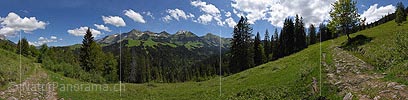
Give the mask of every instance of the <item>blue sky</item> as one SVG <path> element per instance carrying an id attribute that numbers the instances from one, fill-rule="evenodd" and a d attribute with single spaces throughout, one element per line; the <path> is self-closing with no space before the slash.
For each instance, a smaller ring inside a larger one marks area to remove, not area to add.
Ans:
<path id="1" fill-rule="evenodd" d="M 155 32 L 166 31 L 173 34 L 179 30 L 188 30 L 200 36 L 210 33 L 219 34 L 221 31 L 221 36 L 226 37 L 231 37 L 232 28 L 233 24 L 239 20 L 239 16 L 246 16 L 253 25 L 253 34 L 259 31 L 262 35 L 268 28 L 270 35 L 276 28 L 280 29 L 284 18 L 298 14 L 304 17 L 306 25 L 320 23 L 324 20 L 330 19 L 328 13 L 330 9 L 330 5 L 335 0 L 198 0 L 119 0 L 121 1 L 113 0 L 0 0 L 0 35 L 6 35 L 8 39 L 16 42 L 19 37 L 18 33 L 21 32 L 22 36 L 27 38 L 33 44 L 38 45 L 44 43 L 54 46 L 60 46 L 81 43 L 83 37 L 81 28 L 89 27 L 99 32 L 96 39 L 102 38 L 104 36 L 121 32 L 127 32 L 133 29 L 145 31 L 147 30 Z M 359 13 L 374 21 L 383 15 L 395 11 L 393 8 L 399 0 L 358 0 L 358 4 Z M 102 25 L 109 28 L 109 30 L 97 27 L 93 24 Z M 407 0 L 402 0 L 404 5 L 408 5 Z M 103 20 L 102 16 L 106 16 L 106 20 Z M 122 18 L 123 22 L 119 19 L 115 18 Z"/>

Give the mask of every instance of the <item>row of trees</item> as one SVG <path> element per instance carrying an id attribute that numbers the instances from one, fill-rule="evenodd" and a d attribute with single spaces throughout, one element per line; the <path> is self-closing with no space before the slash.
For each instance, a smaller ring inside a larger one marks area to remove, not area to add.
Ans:
<path id="1" fill-rule="evenodd" d="M 407 8 L 407 12 L 404 8 L 404 6 L 402 2 L 400 2 L 397 4 L 397 8 L 395 12 L 396 16 L 395 21 L 399 26 L 403 21 L 406 21 L 407 14 L 408 10 L 408 6 Z"/>
<path id="2" fill-rule="evenodd" d="M 253 40 L 251 37 L 252 28 L 247 21 L 247 18 L 241 17 L 237 24 L 234 28 L 233 37 L 231 41 L 229 68 L 232 73 L 238 72 L 252 67 L 258 65 L 265 63 L 268 61 L 275 60 L 279 58 L 283 57 L 307 48 L 308 45 L 316 43 L 316 41 L 320 41 L 316 35 L 316 30 L 312 24 L 309 30 L 309 35 L 306 35 L 306 28 L 304 27 L 303 18 L 296 15 L 294 21 L 290 18 L 285 19 L 284 26 L 281 31 L 279 36 L 277 31 L 275 28 L 275 33 L 269 37 L 269 33 L 266 29 L 264 40 L 262 40 L 258 31 Z M 320 30 L 318 34 L 322 34 L 325 40 L 331 38 L 332 38 L 331 34 L 328 28 L 324 27 L 326 25 L 322 24 Z"/>
<path id="3" fill-rule="evenodd" d="M 104 53 L 99 45 L 93 39 L 91 31 L 88 29 L 84 37 L 82 46 L 81 46 L 80 50 L 72 50 L 68 47 L 53 47 L 49 48 L 46 44 L 41 45 L 37 59 L 37 63 L 42 63 L 44 67 L 52 71 L 63 74 L 65 76 L 89 82 L 98 83 L 109 83 L 118 81 L 117 62 L 113 54 L 109 53 Z M 24 41 L 23 43 L 22 49 L 24 52 Z"/>

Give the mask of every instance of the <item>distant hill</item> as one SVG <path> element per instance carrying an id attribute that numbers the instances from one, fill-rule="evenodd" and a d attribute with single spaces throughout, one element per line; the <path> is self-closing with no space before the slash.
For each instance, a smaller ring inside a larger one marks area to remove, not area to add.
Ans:
<path id="1" fill-rule="evenodd" d="M 173 34 L 171 34 L 165 31 L 159 32 L 161 33 L 156 33 L 149 31 L 140 31 L 134 29 L 126 33 L 109 35 L 103 38 L 96 41 L 104 46 L 110 45 L 121 42 L 128 43 L 126 46 L 130 47 L 135 46 L 141 46 L 139 45 L 153 47 L 159 45 L 157 44 L 166 45 L 173 47 L 183 46 L 189 49 L 202 48 L 219 48 L 220 42 L 219 42 L 221 39 L 221 47 L 224 48 L 228 48 L 230 39 L 228 38 L 223 38 L 213 34 L 209 33 L 203 36 L 198 36 L 191 32 L 182 30 L 177 32 Z M 140 44 L 143 42 L 145 44 Z"/>

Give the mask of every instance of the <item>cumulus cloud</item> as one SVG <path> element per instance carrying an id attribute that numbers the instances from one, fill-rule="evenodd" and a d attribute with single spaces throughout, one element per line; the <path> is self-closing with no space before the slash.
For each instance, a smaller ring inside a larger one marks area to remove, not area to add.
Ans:
<path id="1" fill-rule="evenodd" d="M 124 10 L 125 15 L 127 16 L 136 22 L 142 23 L 146 23 L 146 22 L 143 18 L 143 16 L 139 13 L 136 12 L 131 9 L 127 9 L 129 10 Z"/>
<path id="2" fill-rule="evenodd" d="M 188 14 L 187 14 L 182 10 L 175 8 L 177 9 L 167 9 L 166 12 L 170 15 L 166 15 L 166 16 L 162 18 L 165 22 L 168 22 L 174 19 L 178 21 L 181 19 L 184 19 L 196 17 L 194 15 L 190 13 Z"/>
<path id="3" fill-rule="evenodd" d="M 152 19 L 156 19 L 155 18 L 153 15 L 150 11 L 149 11 L 145 12 L 141 12 L 144 14 L 152 18 Z"/>
<path id="4" fill-rule="evenodd" d="M 39 46 L 43 44 L 54 42 L 58 42 L 59 39 L 55 36 L 50 36 L 50 38 L 40 37 L 39 37 L 37 41 L 33 42 L 29 42 L 30 45 Z"/>
<path id="5" fill-rule="evenodd" d="M 233 28 L 237 23 L 233 20 L 234 19 L 230 17 L 226 19 L 225 22 L 228 26 L 229 27 Z"/>
<path id="6" fill-rule="evenodd" d="M 45 29 L 46 23 L 42 21 L 37 20 L 36 17 L 27 17 L 21 18 L 20 16 L 13 12 L 10 12 L 5 18 L 0 17 L 0 35 L 10 36 L 14 35 L 19 31 L 24 31 L 25 33 L 29 33 L 35 30 L 40 29 Z"/>
<path id="7" fill-rule="evenodd" d="M 102 16 L 102 18 L 105 24 L 109 24 L 113 25 L 117 27 L 126 26 L 126 24 L 122 18 L 118 16 L 106 16 L 108 17 Z"/>
<path id="8" fill-rule="evenodd" d="M 88 28 L 89 27 L 82 27 L 73 29 L 67 31 L 68 33 L 73 35 L 76 36 L 84 36 L 85 35 Z M 91 28 L 91 32 L 94 37 L 96 37 L 101 34 L 101 32 L 97 30 Z"/>
<path id="9" fill-rule="evenodd" d="M 212 4 L 198 0 L 199 1 L 192 1 L 190 4 L 195 7 L 198 7 L 200 10 L 201 11 L 205 13 L 201 15 L 197 20 L 199 21 L 196 21 L 203 24 L 207 24 L 207 23 L 212 21 L 213 18 L 217 23 L 219 26 L 223 26 L 224 22 L 222 20 L 221 16 L 220 11 L 217 7 Z"/>
<path id="10" fill-rule="evenodd" d="M 384 6 L 378 7 L 378 4 L 373 4 L 375 5 L 371 5 L 367 10 L 362 13 L 364 14 L 361 14 L 360 18 L 366 18 L 366 23 L 370 23 L 374 22 L 378 20 L 384 16 L 392 13 L 395 12 L 396 8 L 395 6 L 391 5 Z"/>
<path id="11" fill-rule="evenodd" d="M 111 32 L 111 29 L 110 31 L 109 27 L 102 25 L 94 24 L 94 25 L 97 29 L 109 32 Z"/>
<path id="12" fill-rule="evenodd" d="M 204 14 L 204 15 L 199 16 L 197 20 L 198 20 L 198 22 L 203 24 L 207 24 L 212 21 L 213 18 L 214 17 L 208 14 Z"/>
<path id="13" fill-rule="evenodd" d="M 231 12 L 226 12 L 225 15 L 227 17 L 231 17 Z"/>
<path id="14" fill-rule="evenodd" d="M 240 17 L 241 15 L 247 17 L 250 23 L 254 23 L 258 20 L 265 20 L 269 22 L 275 26 L 282 27 L 284 19 L 290 16 L 294 16 L 297 14 L 303 17 L 306 25 L 311 24 L 317 24 L 322 22 L 325 20 L 330 18 L 329 13 L 331 9 L 331 4 L 335 2 L 335 0 L 232 0 L 231 6 L 233 7 L 233 13 Z"/>

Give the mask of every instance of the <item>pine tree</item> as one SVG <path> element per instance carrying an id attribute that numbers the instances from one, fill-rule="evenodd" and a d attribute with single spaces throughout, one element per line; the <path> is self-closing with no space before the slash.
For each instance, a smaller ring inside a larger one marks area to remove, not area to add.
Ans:
<path id="1" fill-rule="evenodd" d="M 15 53 L 20 54 L 27 57 L 30 56 L 31 56 L 31 54 L 29 50 L 30 50 L 30 46 L 26 38 L 22 38 L 21 41 L 20 39 L 17 45 L 17 52 Z"/>
<path id="2" fill-rule="evenodd" d="M 279 38 L 278 54 L 278 58 L 286 56 L 294 52 L 296 44 L 295 46 L 295 38 L 292 37 L 295 36 L 295 35 L 294 31 L 295 27 L 293 22 L 292 19 L 288 18 L 286 18 L 284 24 L 283 28 L 282 28 L 280 37 Z"/>
<path id="3" fill-rule="evenodd" d="M 268 55 L 270 55 L 272 51 L 271 48 L 271 41 L 269 37 L 269 33 L 267 29 L 266 29 L 264 38 L 263 42 L 263 46 L 266 57 L 266 58 L 264 59 L 269 60 L 272 58 Z"/>
<path id="4" fill-rule="evenodd" d="M 331 19 L 332 17 L 331 23 L 334 25 L 332 26 L 338 28 L 336 29 L 347 35 L 349 41 L 351 39 L 349 35 L 350 34 L 351 34 L 353 28 L 357 26 L 360 20 L 359 17 L 356 6 L 357 2 L 352 0 L 339 0 L 332 4 L 333 8 L 333 9 L 330 13 Z"/>
<path id="5" fill-rule="evenodd" d="M 294 50 L 292 51 L 296 52 L 301 50 L 307 47 L 306 39 L 306 35 L 304 26 L 303 19 L 301 16 L 300 19 L 298 15 L 296 15 L 295 18 L 294 35 L 294 36 L 290 37 L 294 39 L 294 48 L 293 46 Z"/>
<path id="6" fill-rule="evenodd" d="M 48 48 L 47 44 L 42 44 L 44 45 L 41 45 L 40 51 L 40 55 L 38 56 L 37 61 L 38 63 L 42 63 L 44 59 L 47 54 L 46 54 L 48 50 Z"/>
<path id="7" fill-rule="evenodd" d="M 309 27 L 309 33 L 310 41 L 309 39 L 310 43 L 309 41 L 310 45 L 312 44 L 315 44 L 316 42 L 316 30 L 313 24 L 312 23 Z"/>
<path id="8" fill-rule="evenodd" d="M 117 71 L 118 71 L 117 67 L 118 63 L 116 61 L 116 59 L 115 59 L 113 54 L 111 53 L 109 53 L 105 55 L 105 59 L 104 66 L 103 75 L 106 80 L 106 81 L 111 82 L 117 82 L 118 80 L 118 76 Z"/>
<path id="9" fill-rule="evenodd" d="M 234 26 L 233 38 L 231 40 L 231 53 L 230 68 L 234 69 L 234 71 L 232 72 L 236 72 L 253 67 L 254 65 L 251 42 L 251 33 L 252 29 L 247 21 L 247 18 L 241 17 L 241 18 L 236 26 Z"/>
<path id="10" fill-rule="evenodd" d="M 396 13 L 396 17 L 395 22 L 399 25 L 404 21 L 406 21 L 406 17 L 407 15 L 404 10 L 404 4 L 403 6 L 402 2 L 399 2 L 397 5 L 397 9 L 395 13 Z"/>
<path id="11" fill-rule="evenodd" d="M 264 63 L 265 55 L 263 48 L 261 44 L 260 35 L 258 31 L 255 37 L 254 44 L 254 62 L 256 66 Z"/>
<path id="12" fill-rule="evenodd" d="M 92 59 L 91 58 L 91 48 L 90 48 L 92 43 L 94 43 L 94 37 L 93 39 L 92 34 L 89 28 L 88 27 L 88 31 L 87 29 L 85 36 L 84 34 L 84 40 L 83 38 L 82 45 L 80 55 L 80 64 L 83 69 L 87 72 L 89 72 L 91 69 L 91 65 L 92 67 L 91 62 L 94 60 Z"/>
<path id="13" fill-rule="evenodd" d="M 272 60 L 276 60 L 278 57 L 278 51 L 279 43 L 278 42 L 279 38 L 277 29 L 275 27 L 275 31 L 274 34 L 271 38 L 271 46 L 272 44 L 271 49 L 273 53 L 272 52 L 273 56 L 272 54 Z"/>

